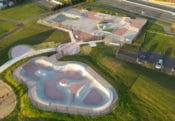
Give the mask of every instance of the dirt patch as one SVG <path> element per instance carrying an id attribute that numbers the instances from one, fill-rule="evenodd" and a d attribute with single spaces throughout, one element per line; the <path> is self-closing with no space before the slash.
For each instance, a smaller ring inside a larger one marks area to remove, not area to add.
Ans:
<path id="1" fill-rule="evenodd" d="M 16 105 L 16 97 L 12 89 L 5 83 L 0 80 L 0 119 L 4 118 L 5 117 L 11 113 L 14 109 Z"/>

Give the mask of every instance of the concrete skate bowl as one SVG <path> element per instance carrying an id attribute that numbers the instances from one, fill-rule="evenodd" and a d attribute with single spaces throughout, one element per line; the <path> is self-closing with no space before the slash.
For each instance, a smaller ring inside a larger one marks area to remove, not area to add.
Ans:
<path id="1" fill-rule="evenodd" d="M 35 58 L 18 68 L 14 72 L 14 77 L 22 83 L 26 84 L 28 88 L 29 97 L 32 103 L 37 107 L 43 110 L 53 111 L 73 114 L 90 115 L 100 115 L 105 114 L 111 112 L 114 108 L 118 99 L 117 93 L 116 93 L 115 89 L 100 76 L 92 69 L 87 65 L 83 63 L 77 62 L 61 62 L 53 63 L 46 58 Z"/>

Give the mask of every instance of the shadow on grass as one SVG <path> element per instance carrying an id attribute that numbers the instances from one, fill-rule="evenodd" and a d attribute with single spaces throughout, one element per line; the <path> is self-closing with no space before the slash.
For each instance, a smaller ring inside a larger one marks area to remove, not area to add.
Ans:
<path id="1" fill-rule="evenodd" d="M 41 43 L 47 39 L 48 39 L 51 34 L 56 30 L 54 29 L 50 29 L 52 30 L 45 31 L 34 35 L 26 38 L 24 38 L 13 43 L 9 46 L 8 46 L 0 51 L 0 59 L 1 57 L 0 61 L 0 65 L 1 65 L 7 61 L 9 60 L 8 55 L 9 50 L 13 47 L 17 45 L 23 44 L 32 45 Z"/>
<path id="2" fill-rule="evenodd" d="M 154 52 L 155 48 L 156 49 L 158 45 L 158 43 L 153 44 L 149 49 L 148 52 Z"/>
<path id="3" fill-rule="evenodd" d="M 57 120 L 50 118 L 44 118 L 40 117 L 36 118 L 26 117 L 22 117 L 21 120 L 24 121 L 66 121 L 62 119 L 61 120 Z"/>
<path id="4" fill-rule="evenodd" d="M 143 67 L 142 67 L 139 65 L 134 64 L 127 62 L 121 62 L 123 63 L 127 64 L 125 65 L 129 67 L 126 68 L 132 68 L 133 71 L 137 72 L 137 74 L 142 75 L 149 78 L 154 82 L 155 82 L 161 86 L 173 92 L 175 92 L 175 88 L 174 84 L 175 86 L 175 81 L 172 80 L 175 80 L 175 77 L 173 76 L 171 76 L 162 72 L 159 72 L 155 70 L 150 69 Z"/>

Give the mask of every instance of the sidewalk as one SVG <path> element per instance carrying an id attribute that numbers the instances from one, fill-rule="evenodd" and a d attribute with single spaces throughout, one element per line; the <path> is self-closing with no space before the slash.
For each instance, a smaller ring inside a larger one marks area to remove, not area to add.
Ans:
<path id="1" fill-rule="evenodd" d="M 19 61 L 25 58 L 30 57 L 37 55 L 39 55 L 45 53 L 51 52 L 55 52 L 57 50 L 54 48 L 47 48 L 49 49 L 45 49 L 34 51 L 36 52 L 31 52 L 25 53 L 25 54 L 18 57 L 10 60 L 6 62 L 6 63 L 1 66 L 0 67 L 0 73 L 1 73 L 14 64 Z"/>

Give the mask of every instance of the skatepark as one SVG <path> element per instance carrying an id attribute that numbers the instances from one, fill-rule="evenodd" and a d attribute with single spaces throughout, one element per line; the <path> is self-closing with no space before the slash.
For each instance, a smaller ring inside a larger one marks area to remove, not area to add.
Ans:
<path id="1" fill-rule="evenodd" d="M 46 110 L 52 111 L 69 113 L 87 115 L 99 115 L 107 113 L 113 110 L 114 107 L 118 98 L 117 94 L 114 88 L 104 79 L 99 75 L 91 68 L 87 65 L 83 63 L 79 62 L 56 62 L 50 58 L 43 57 L 39 57 L 31 60 L 26 63 L 20 67 L 17 68 L 14 73 L 14 77 L 20 82 L 25 84 L 28 88 L 29 97 L 33 105 L 34 105 L 41 109 Z"/>

